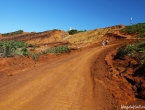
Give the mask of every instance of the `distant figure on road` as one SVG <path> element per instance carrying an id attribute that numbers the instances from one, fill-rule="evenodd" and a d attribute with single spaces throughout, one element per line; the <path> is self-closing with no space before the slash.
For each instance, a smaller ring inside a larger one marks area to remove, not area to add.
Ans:
<path id="1" fill-rule="evenodd" d="M 108 43 L 108 39 L 107 38 L 105 44 L 107 47 Z"/>
<path id="2" fill-rule="evenodd" d="M 102 42 L 102 47 L 104 47 L 105 43 L 103 39 Z"/>

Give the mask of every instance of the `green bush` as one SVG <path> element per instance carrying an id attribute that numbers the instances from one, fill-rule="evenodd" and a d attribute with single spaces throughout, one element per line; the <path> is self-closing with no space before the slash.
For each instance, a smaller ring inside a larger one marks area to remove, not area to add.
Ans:
<path id="1" fill-rule="evenodd" d="M 6 46 L 4 47 L 3 58 L 9 57 L 7 56 L 11 54 L 11 50 L 10 46 Z"/>
<path id="2" fill-rule="evenodd" d="M 34 53 L 32 56 L 33 60 L 36 61 L 40 55 L 39 53 Z"/>
<path id="3" fill-rule="evenodd" d="M 32 57 L 34 61 L 37 61 L 38 57 L 42 54 L 52 53 L 57 54 L 68 52 L 70 52 L 70 48 L 66 45 L 62 45 L 60 46 L 59 46 L 48 49 L 45 50 L 40 52 L 41 53 L 36 53 L 32 54 Z M 23 50 L 25 50 L 24 48 Z"/>
<path id="4" fill-rule="evenodd" d="M 24 47 L 20 50 L 22 54 L 22 55 L 27 56 L 31 55 L 30 54 L 27 48 L 25 47 Z"/>
<path id="5" fill-rule="evenodd" d="M 58 53 L 63 53 L 68 52 L 66 53 L 70 52 L 70 48 L 66 45 L 63 45 L 55 47 L 42 51 L 41 53 L 43 54 L 50 53 L 60 54 Z"/>
<path id="6" fill-rule="evenodd" d="M 0 46 L 8 45 L 14 48 L 18 48 L 27 47 L 30 45 L 23 41 L 15 41 L 11 40 L 13 41 L 0 41 Z"/>
<path id="7" fill-rule="evenodd" d="M 29 52 L 27 49 L 27 48 L 29 44 L 25 43 L 27 42 L 19 41 L 0 41 L 0 53 L 2 53 L 2 56 L 5 58 L 11 56 L 20 55 L 29 56 L 30 53 Z"/>
<path id="8" fill-rule="evenodd" d="M 78 33 L 78 31 L 76 30 L 71 30 L 68 32 L 70 36 L 71 35 Z"/>
<path id="9" fill-rule="evenodd" d="M 119 59 L 125 57 L 123 56 L 127 54 L 125 50 L 126 46 L 125 44 L 124 46 L 123 46 L 117 50 L 117 52 L 114 58 L 115 59 Z"/>
<path id="10" fill-rule="evenodd" d="M 75 29 L 70 30 L 68 31 L 69 35 L 71 35 L 82 32 L 86 32 L 88 30 L 79 30 L 79 31 Z"/>
<path id="11" fill-rule="evenodd" d="M 145 23 L 137 23 L 139 24 L 130 25 L 132 26 L 127 26 L 120 31 L 128 34 L 137 34 L 138 39 L 139 38 L 141 38 L 145 37 Z"/>
<path id="12" fill-rule="evenodd" d="M 23 33 L 23 30 L 18 30 L 18 31 L 7 33 L 1 35 L 3 36 L 11 36 L 21 34 Z"/>
<path id="13" fill-rule="evenodd" d="M 59 46 L 49 49 L 48 52 L 51 53 L 55 53 L 56 54 L 63 53 L 68 52 L 66 53 L 70 52 L 70 48 L 66 45 L 61 45 L 63 46 Z"/>
<path id="14" fill-rule="evenodd" d="M 12 46 L 11 45 L 8 41 L 3 41 L 5 42 L 0 42 L 0 45 L 2 56 L 5 58 L 9 56 L 12 56 L 16 48 Z"/>
<path id="15" fill-rule="evenodd" d="M 114 58 L 115 59 L 120 59 L 124 57 L 126 55 L 130 56 L 130 57 L 134 58 L 139 62 L 145 64 L 145 42 L 144 41 L 134 44 L 126 44 L 118 49 L 116 54 Z"/>

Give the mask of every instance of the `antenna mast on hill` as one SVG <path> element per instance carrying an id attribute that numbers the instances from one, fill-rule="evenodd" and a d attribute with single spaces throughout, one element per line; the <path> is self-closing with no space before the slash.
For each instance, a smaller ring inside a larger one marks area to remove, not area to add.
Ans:
<path id="1" fill-rule="evenodd" d="M 70 27 L 70 30 L 72 30 L 72 27 Z"/>
<path id="2" fill-rule="evenodd" d="M 133 23 L 132 17 L 130 18 L 131 26 Z"/>

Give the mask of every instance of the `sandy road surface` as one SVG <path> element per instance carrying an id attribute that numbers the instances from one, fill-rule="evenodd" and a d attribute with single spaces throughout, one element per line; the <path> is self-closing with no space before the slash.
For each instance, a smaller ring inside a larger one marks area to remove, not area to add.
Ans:
<path id="1" fill-rule="evenodd" d="M 90 72 L 90 68 L 92 64 L 92 62 L 96 55 L 102 51 L 104 49 L 100 47 L 95 47 L 97 48 L 92 48 L 88 50 L 76 53 L 73 53 L 69 55 L 59 59 L 41 65 L 22 72 L 13 76 L 8 76 L 5 78 L 1 78 L 0 81 L 0 110 L 94 110 L 98 109 L 95 106 L 93 98 L 93 87 Z"/>

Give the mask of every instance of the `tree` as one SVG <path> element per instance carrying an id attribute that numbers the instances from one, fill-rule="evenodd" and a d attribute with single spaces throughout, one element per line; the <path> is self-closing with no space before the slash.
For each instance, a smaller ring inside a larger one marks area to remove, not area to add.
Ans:
<path id="1" fill-rule="evenodd" d="M 78 33 L 79 32 L 75 29 L 74 29 L 72 30 L 71 30 L 68 32 L 70 36 L 71 35 Z"/>

